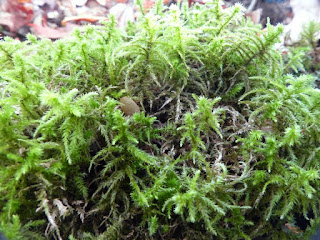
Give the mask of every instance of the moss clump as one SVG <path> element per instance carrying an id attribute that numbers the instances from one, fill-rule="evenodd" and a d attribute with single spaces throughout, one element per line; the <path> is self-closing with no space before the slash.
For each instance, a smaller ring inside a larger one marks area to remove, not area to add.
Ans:
<path id="1" fill-rule="evenodd" d="M 210 5 L 188 7 L 184 4 L 166 9 L 160 0 L 149 13 L 144 13 L 124 31 L 117 29 L 114 18 L 100 27 L 89 26 L 84 30 L 77 30 L 71 37 L 54 42 L 29 35 L 26 43 L 7 38 L 0 43 L 1 85 L 0 113 L 0 228 L 10 239 L 262 239 L 296 239 L 309 234 L 319 221 L 320 181 L 319 177 L 320 141 L 319 90 L 314 87 L 314 79 L 306 74 L 296 77 L 286 73 L 292 68 L 296 69 L 301 62 L 296 60 L 283 64 L 282 56 L 273 48 L 283 28 L 269 25 L 266 32 L 244 18 L 240 6 L 222 9 L 218 0 Z M 121 111 L 123 97 L 139 104 L 140 112 L 126 115 Z M 307 224 L 303 225 L 296 221 L 305 217 Z"/>

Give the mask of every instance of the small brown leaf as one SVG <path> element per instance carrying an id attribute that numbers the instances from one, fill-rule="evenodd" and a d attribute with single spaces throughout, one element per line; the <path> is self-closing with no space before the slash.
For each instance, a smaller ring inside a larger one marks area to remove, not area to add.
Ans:
<path id="1" fill-rule="evenodd" d="M 129 97 L 122 97 L 120 100 L 121 104 L 122 102 L 122 106 L 120 106 L 120 108 L 124 113 L 127 116 L 131 116 L 135 113 L 139 113 L 140 111 L 140 109 L 138 105 Z"/>

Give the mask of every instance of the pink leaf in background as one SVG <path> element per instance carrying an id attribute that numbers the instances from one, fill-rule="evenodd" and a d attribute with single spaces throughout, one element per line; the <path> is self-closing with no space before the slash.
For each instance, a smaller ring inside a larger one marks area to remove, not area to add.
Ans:
<path id="1" fill-rule="evenodd" d="M 69 24 L 65 27 L 51 28 L 47 26 L 43 26 L 31 23 L 30 23 L 27 25 L 33 28 L 33 30 L 34 34 L 40 37 L 44 37 L 52 39 L 56 39 L 65 37 L 69 35 L 77 25 Z"/>

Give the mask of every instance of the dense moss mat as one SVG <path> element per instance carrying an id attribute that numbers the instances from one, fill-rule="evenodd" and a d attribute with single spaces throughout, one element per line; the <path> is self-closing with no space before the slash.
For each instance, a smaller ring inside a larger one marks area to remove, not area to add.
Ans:
<path id="1" fill-rule="evenodd" d="M 320 181 L 319 177 L 320 143 L 320 95 L 313 76 L 289 74 L 302 68 L 302 52 L 283 56 L 275 48 L 283 26 L 269 26 L 264 30 L 245 19 L 240 5 L 223 10 L 218 0 L 210 5 L 196 5 L 190 8 L 185 4 L 165 8 L 159 0 L 149 13 L 142 12 L 135 24 L 129 24 L 125 31 L 117 29 L 114 17 L 100 26 L 76 30 L 71 37 L 53 42 L 30 35 L 25 43 L 8 38 L 0 43 L 0 224 L 0 229 L 10 239 L 240 239 L 305 239 L 319 223 Z M 130 106 L 136 110 L 130 112 Z"/>

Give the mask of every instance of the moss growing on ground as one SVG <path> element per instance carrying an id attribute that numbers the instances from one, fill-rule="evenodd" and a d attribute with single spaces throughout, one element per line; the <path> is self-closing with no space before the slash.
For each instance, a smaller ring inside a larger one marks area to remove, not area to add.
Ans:
<path id="1" fill-rule="evenodd" d="M 282 55 L 274 48 L 283 27 L 268 25 L 267 32 L 245 19 L 240 5 L 223 10 L 218 0 L 210 5 L 196 5 L 190 8 L 185 4 L 165 8 L 160 0 L 150 12 L 144 13 L 124 31 L 118 29 L 113 17 L 101 27 L 88 26 L 85 30 L 77 30 L 71 37 L 54 42 L 29 35 L 26 43 L 7 38 L 0 43 L 0 193 L 0 229 L 11 239 L 296 239 L 308 236 L 319 223 L 320 181 L 319 177 L 320 141 L 320 95 L 312 76 L 302 75 L 296 77 L 287 73 L 292 69 L 297 69 L 301 64 L 298 57 L 284 61 Z M 305 219 L 305 224 L 300 224 L 297 219 Z"/>

